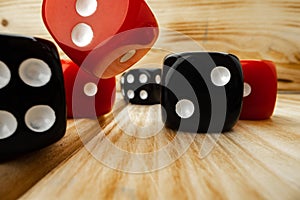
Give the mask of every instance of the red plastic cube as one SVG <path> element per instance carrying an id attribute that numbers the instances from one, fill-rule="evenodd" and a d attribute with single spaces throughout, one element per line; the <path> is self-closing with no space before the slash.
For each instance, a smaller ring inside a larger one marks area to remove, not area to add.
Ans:
<path id="1" fill-rule="evenodd" d="M 141 59 L 152 47 L 158 36 L 158 24 L 152 12 L 144 0 L 110 0 L 106 1 L 88 0 L 44 0 L 43 3 L 42 13 L 44 22 L 47 28 L 55 40 L 64 52 L 79 66 L 84 68 L 91 73 L 101 78 L 110 78 L 119 74 L 127 69 Z"/>
<path id="2" fill-rule="evenodd" d="M 115 78 L 103 79 L 99 79 L 93 76 L 81 69 L 72 61 L 62 60 L 62 65 L 64 77 L 64 82 L 66 94 L 67 112 L 67 116 L 70 118 L 95 118 L 99 116 L 103 115 L 111 111 L 113 105 L 115 100 L 115 88 L 116 82 Z"/>
<path id="3" fill-rule="evenodd" d="M 244 93 L 243 106 L 241 114 L 240 119 L 249 120 L 260 120 L 267 119 L 271 117 L 273 113 L 276 101 L 277 93 L 277 79 L 276 68 L 273 62 L 269 61 L 261 60 L 241 60 L 244 76 Z"/>

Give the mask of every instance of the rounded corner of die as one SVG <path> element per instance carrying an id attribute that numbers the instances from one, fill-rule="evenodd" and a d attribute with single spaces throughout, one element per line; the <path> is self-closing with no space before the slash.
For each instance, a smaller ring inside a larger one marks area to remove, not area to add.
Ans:
<path id="1" fill-rule="evenodd" d="M 178 54 L 167 54 L 169 55 L 165 56 L 164 61 L 164 66 L 168 66 L 169 67 L 173 66 L 175 62 L 176 62 L 178 58 Z"/>

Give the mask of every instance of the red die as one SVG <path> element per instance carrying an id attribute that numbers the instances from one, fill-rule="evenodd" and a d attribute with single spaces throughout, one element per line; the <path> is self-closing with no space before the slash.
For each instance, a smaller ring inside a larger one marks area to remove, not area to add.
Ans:
<path id="1" fill-rule="evenodd" d="M 242 112 L 240 118 L 240 119 L 251 120 L 260 120 L 267 119 L 271 117 L 273 113 L 276 101 L 277 93 L 277 79 L 276 68 L 273 62 L 269 61 L 251 60 L 241 60 L 244 76 L 244 96 Z"/>
<path id="2" fill-rule="evenodd" d="M 152 47 L 158 36 L 158 24 L 152 12 L 144 0 L 109 0 L 105 1 L 91 0 L 44 0 L 42 9 L 44 22 L 47 28 L 55 40 L 65 53 L 79 66 L 84 68 L 98 77 L 105 78 L 111 78 L 124 71 L 141 59 Z"/>
<path id="3" fill-rule="evenodd" d="M 85 117 L 90 118 L 94 118 L 107 113 L 111 111 L 115 98 L 115 88 L 116 82 L 115 78 L 103 79 L 99 79 L 89 74 L 83 70 L 79 68 L 76 64 L 71 61 L 61 60 L 62 64 L 64 77 L 64 82 L 66 94 L 67 109 L 67 113 L 68 117 L 81 118 Z"/>

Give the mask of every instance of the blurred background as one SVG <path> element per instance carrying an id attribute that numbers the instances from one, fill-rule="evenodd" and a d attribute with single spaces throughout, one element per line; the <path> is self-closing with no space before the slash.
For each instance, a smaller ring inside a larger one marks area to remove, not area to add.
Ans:
<path id="1" fill-rule="evenodd" d="M 236 55 L 241 59 L 265 59 L 274 61 L 277 66 L 279 86 L 279 91 L 300 91 L 300 1 L 294 0 L 280 1 L 282 0 L 243 0 L 239 1 L 223 0 L 149 0 L 147 1 L 155 14 L 161 27 L 178 32 L 185 35 L 194 40 L 204 49 L 208 51 L 218 51 L 232 53 Z M 0 33 L 14 33 L 32 36 L 42 37 L 46 39 L 52 40 L 45 27 L 42 21 L 41 14 L 41 10 L 42 0 L 0 0 Z M 179 34 L 175 34 L 168 32 L 158 41 L 166 44 L 180 47 L 185 47 L 186 39 Z M 154 49 L 141 60 L 135 67 L 144 66 L 145 63 L 162 63 L 162 59 L 166 55 Z M 66 55 L 60 50 L 61 57 L 66 58 Z"/>

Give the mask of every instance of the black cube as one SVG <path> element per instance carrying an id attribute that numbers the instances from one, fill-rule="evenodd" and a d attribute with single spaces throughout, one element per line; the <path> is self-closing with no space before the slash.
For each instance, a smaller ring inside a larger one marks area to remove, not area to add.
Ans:
<path id="1" fill-rule="evenodd" d="M 37 38 L 12 35 L 0 35 L 0 130 L 0 159 L 5 159 L 12 156 L 42 148 L 55 142 L 64 136 L 66 129 L 66 109 L 64 83 L 62 69 L 57 49 L 52 42 Z"/>
<path id="2" fill-rule="evenodd" d="M 140 68 L 138 69 L 134 69 L 130 70 L 122 75 L 121 80 L 121 88 L 122 94 L 126 102 L 133 104 L 144 105 L 149 105 L 160 104 L 161 82 L 161 69 L 157 68 Z"/>
<path id="3" fill-rule="evenodd" d="M 243 95 L 243 76 L 241 66 L 239 60 L 236 56 L 229 54 L 213 52 L 185 52 L 187 53 L 174 54 L 170 55 L 165 58 L 162 75 L 162 90 L 161 94 L 162 118 L 165 122 L 165 126 L 174 130 L 201 133 L 212 132 L 220 132 L 229 131 L 236 123 L 239 117 L 241 110 Z"/>

